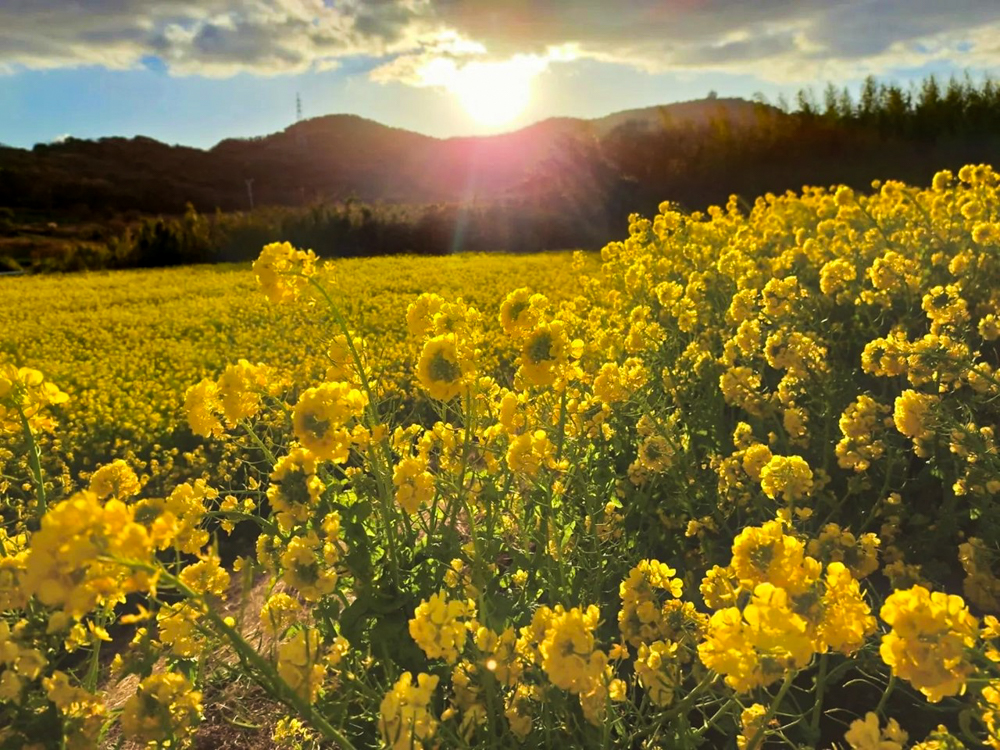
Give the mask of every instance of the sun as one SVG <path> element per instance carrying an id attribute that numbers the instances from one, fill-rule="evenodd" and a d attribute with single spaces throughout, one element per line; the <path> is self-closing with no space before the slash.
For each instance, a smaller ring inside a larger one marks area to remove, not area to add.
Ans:
<path id="1" fill-rule="evenodd" d="M 540 71 L 537 62 L 530 58 L 515 58 L 502 62 L 478 62 L 470 63 L 456 71 L 448 87 L 471 117 L 483 126 L 496 127 L 508 124 L 524 112 L 531 100 L 533 80 Z"/>

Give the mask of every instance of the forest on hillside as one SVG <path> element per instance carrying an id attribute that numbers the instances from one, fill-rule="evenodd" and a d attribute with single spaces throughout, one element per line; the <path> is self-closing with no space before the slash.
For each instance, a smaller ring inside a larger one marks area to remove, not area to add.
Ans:
<path id="1" fill-rule="evenodd" d="M 45 269 L 152 266 L 251 258 L 266 240 L 286 237 L 327 257 L 402 253 L 443 254 L 458 251 L 532 251 L 570 247 L 599 248 L 621 228 L 631 210 L 651 214 L 664 199 L 691 211 L 723 203 L 734 193 L 748 202 L 762 194 L 837 183 L 864 190 L 878 177 L 925 184 L 937 170 L 996 160 L 1000 152 L 1000 84 L 990 78 L 977 82 L 968 77 L 942 82 L 933 77 L 908 88 L 867 78 L 857 95 L 830 85 L 822 94 L 801 90 L 794 101 L 711 99 L 647 110 L 642 118 L 605 117 L 605 128 L 582 120 L 551 120 L 502 137 L 438 140 L 353 117 L 318 118 L 265 138 L 224 141 L 210 151 L 168 146 L 149 139 L 105 139 L 36 146 L 32 151 L 0 148 L 0 208 L 0 257 Z M 30 225 L 32 215 L 80 223 L 88 229 L 67 241 L 44 242 L 47 229 Z"/>

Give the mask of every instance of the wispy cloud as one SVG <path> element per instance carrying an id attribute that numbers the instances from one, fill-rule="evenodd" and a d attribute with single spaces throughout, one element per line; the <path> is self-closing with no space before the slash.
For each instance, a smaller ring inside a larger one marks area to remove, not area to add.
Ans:
<path id="1" fill-rule="evenodd" d="M 764 80 L 793 81 L 850 76 L 943 62 L 957 68 L 1000 66 L 1000 3 L 992 0 L 775 0 L 766 4 L 741 0 L 633 0 L 621 4 L 598 0 L 507 0 L 495 3 L 470 0 L 246 0 L 8 0 L 0 5 L 0 69 L 90 66 L 127 70 L 156 57 L 171 75 L 229 76 L 242 72 L 268 76 L 331 68 L 344 59 L 363 56 L 384 61 L 370 74 L 377 80 L 427 85 L 424 71 L 444 61 L 459 71 L 466 63 L 519 59 L 551 60 L 572 57 L 616 62 L 651 71 L 752 71 Z"/>

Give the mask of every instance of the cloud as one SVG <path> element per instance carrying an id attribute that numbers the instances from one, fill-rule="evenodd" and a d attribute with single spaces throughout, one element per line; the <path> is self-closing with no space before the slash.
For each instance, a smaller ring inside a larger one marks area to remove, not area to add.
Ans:
<path id="1" fill-rule="evenodd" d="M 426 67 L 444 59 L 459 68 L 472 61 L 487 62 L 529 56 L 548 61 L 573 57 L 620 63 L 649 71 L 694 71 L 749 72 L 761 78 L 783 82 L 862 75 L 943 62 L 958 68 L 1000 66 L 1000 4 L 995 0 L 829 0 L 631 0 L 622 3 L 603 0 L 506 0 L 490 3 L 479 0 L 0 0 L 0 68 L 8 70 L 96 65 L 114 69 L 134 68 L 154 56 L 174 75 L 228 76 L 241 72 L 270 75 L 336 67 L 341 60 L 359 55 L 382 61 L 371 74 L 374 79 L 421 85 Z"/>
<path id="2" fill-rule="evenodd" d="M 315 68 L 326 68 L 346 57 L 363 54 L 387 55 L 402 42 L 404 50 L 415 46 L 407 39 L 413 14 L 402 2 L 338 2 L 332 5 L 320 0 L 77 0 L 5 0 L 0 3 L 0 67 L 40 69 L 97 65 L 112 69 L 138 68 L 144 59 L 156 56 L 172 74 L 223 77 L 242 72 L 266 75 L 301 72 Z"/>

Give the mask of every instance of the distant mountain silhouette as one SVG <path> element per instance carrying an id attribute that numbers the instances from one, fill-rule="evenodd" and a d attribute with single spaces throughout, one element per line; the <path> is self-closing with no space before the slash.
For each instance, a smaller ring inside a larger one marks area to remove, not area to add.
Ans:
<path id="1" fill-rule="evenodd" d="M 675 130 L 690 132 L 722 120 L 735 127 L 756 121 L 763 106 L 738 99 L 708 99 L 620 112 L 596 119 L 552 118 L 509 133 L 480 137 L 434 138 L 351 115 L 330 115 L 302 121 L 271 135 L 246 139 L 225 139 L 209 150 L 167 145 L 147 137 L 83 140 L 70 137 L 59 143 L 40 144 L 29 150 L 0 147 L 0 205 L 45 209 L 79 209 L 179 213 L 189 201 L 200 210 L 237 210 L 249 208 L 247 181 L 252 179 L 254 205 L 300 205 L 320 200 L 342 200 L 352 196 L 365 201 L 412 204 L 520 199 L 570 187 L 578 193 L 616 189 L 614 185 L 589 185 L 579 177 L 585 171 L 593 181 L 617 178 L 622 171 L 609 158 L 608 145 L 636 135 Z"/>

